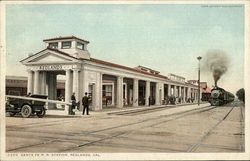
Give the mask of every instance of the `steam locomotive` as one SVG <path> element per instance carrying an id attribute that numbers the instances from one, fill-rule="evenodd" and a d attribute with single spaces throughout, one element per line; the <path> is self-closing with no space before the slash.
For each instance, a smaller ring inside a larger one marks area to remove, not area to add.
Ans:
<path id="1" fill-rule="evenodd" d="M 228 103 L 234 101 L 235 96 L 231 93 L 227 91 L 226 91 L 222 88 L 220 88 L 216 86 L 216 87 L 213 88 L 211 92 L 211 96 L 209 101 L 212 106 L 220 106 Z"/>

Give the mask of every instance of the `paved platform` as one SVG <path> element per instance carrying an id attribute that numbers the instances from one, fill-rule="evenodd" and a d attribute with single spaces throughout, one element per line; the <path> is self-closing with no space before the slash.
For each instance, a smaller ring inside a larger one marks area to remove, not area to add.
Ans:
<path id="1" fill-rule="evenodd" d="M 156 106 L 148 108 L 149 107 L 133 109 L 109 110 L 98 112 L 92 112 L 87 116 L 83 116 L 78 113 L 74 116 L 58 115 L 49 114 L 43 118 L 32 117 L 30 118 L 23 118 L 19 116 L 13 117 L 6 117 L 6 149 L 7 153 L 29 152 L 38 153 L 106 153 L 104 152 L 113 153 L 142 153 L 191 153 L 212 152 L 237 153 L 244 152 L 244 105 L 238 101 L 228 105 L 217 107 L 210 106 L 209 104 L 203 104 L 198 107 L 197 105 L 175 106 L 169 106 L 160 108 Z M 144 110 L 145 108 L 153 110 Z"/>
<path id="2" fill-rule="evenodd" d="M 112 112 L 116 112 L 127 111 L 134 110 L 149 109 L 153 109 L 161 107 L 167 107 L 165 106 L 172 108 L 170 107 L 187 106 L 191 105 L 195 105 L 198 103 L 181 103 L 183 104 L 169 105 L 161 105 L 155 106 L 157 105 L 145 106 L 140 106 L 136 107 L 130 106 L 124 106 L 123 108 L 119 108 L 112 106 L 114 107 L 102 107 L 104 108 L 100 111 L 90 111 L 88 112 L 92 114 L 90 115 L 95 115 L 104 114 Z M 77 110 L 75 111 L 75 115 L 69 115 L 65 113 L 64 109 L 60 109 L 61 108 L 57 109 L 50 109 L 46 111 L 46 115 L 50 115 L 69 116 L 80 116 L 82 115 L 82 111 Z M 202 102 L 201 105 L 206 103 L 207 102 Z"/>

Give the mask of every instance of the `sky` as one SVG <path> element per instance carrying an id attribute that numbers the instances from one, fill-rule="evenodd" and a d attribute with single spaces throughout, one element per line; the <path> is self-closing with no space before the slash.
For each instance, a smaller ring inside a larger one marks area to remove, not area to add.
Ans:
<path id="1" fill-rule="evenodd" d="M 190 4 L 186 5 L 176 4 L 129 4 L 74 4 L 70 5 L 46 4 L 9 4 L 6 8 L 6 46 L 7 50 L 6 59 L 7 68 L 6 71 L 7 75 L 27 76 L 26 68 L 19 61 L 25 58 L 31 53 L 37 53 L 45 48 L 43 39 L 72 35 L 90 41 L 88 47 L 91 57 L 130 67 L 135 67 L 139 65 L 145 66 L 160 71 L 162 75 L 167 75 L 171 73 L 185 77 L 186 80 L 193 79 L 198 79 L 198 56 L 204 57 L 208 50 L 220 50 L 225 52 L 230 60 L 228 71 L 219 80 L 218 85 L 234 93 L 239 89 L 243 87 L 244 68 L 244 6 L 240 5 L 196 5 Z M 201 70 L 201 81 L 207 82 L 210 87 L 214 84 L 212 74 Z"/>

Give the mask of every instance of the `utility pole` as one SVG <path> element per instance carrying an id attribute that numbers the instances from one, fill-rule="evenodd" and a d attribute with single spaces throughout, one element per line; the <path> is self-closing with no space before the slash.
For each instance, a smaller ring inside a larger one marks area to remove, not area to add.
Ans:
<path id="1" fill-rule="evenodd" d="M 200 56 L 198 57 L 197 58 L 199 63 L 198 64 L 198 107 L 200 104 L 200 60 L 203 58 Z"/>

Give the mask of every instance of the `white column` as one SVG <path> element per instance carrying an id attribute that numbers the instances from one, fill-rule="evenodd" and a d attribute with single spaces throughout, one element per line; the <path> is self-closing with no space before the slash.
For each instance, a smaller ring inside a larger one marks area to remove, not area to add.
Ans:
<path id="1" fill-rule="evenodd" d="M 79 69 L 79 82 L 78 80 L 79 84 L 79 91 L 78 89 L 79 93 L 79 96 L 78 97 L 80 102 L 82 100 L 82 96 L 83 97 L 85 92 L 84 91 L 84 82 L 83 84 L 84 73 L 82 69 Z M 80 110 L 82 110 L 82 106 L 80 106 Z"/>
<path id="2" fill-rule="evenodd" d="M 127 83 L 123 83 L 123 86 L 125 86 L 124 89 L 125 90 L 124 93 L 126 95 L 123 96 L 126 102 L 128 102 L 127 95 L 127 91 L 128 87 L 127 89 Z M 123 102 L 123 104 L 124 104 L 124 103 Z"/>
<path id="3" fill-rule="evenodd" d="M 93 108 L 91 108 L 95 111 L 101 110 L 102 108 L 102 73 L 97 73 L 96 78 L 96 82 L 94 88 L 94 93 Z"/>
<path id="4" fill-rule="evenodd" d="M 40 83 L 41 81 L 40 86 L 41 86 L 40 89 L 41 90 L 40 93 L 42 94 L 46 94 L 46 72 L 44 71 L 42 71 L 40 75 L 41 76 Z"/>
<path id="5" fill-rule="evenodd" d="M 133 82 L 133 106 L 136 106 L 134 107 L 138 106 L 138 100 L 139 102 L 138 97 L 138 79 L 134 79 Z"/>
<path id="6" fill-rule="evenodd" d="M 180 86 L 177 86 L 177 90 L 176 88 L 177 92 L 176 93 L 178 98 L 179 96 L 180 98 L 181 94 Z"/>
<path id="7" fill-rule="evenodd" d="M 72 98 L 70 98 L 72 93 L 71 90 L 71 84 L 72 86 L 71 77 L 72 77 L 71 70 L 69 69 L 66 70 L 66 74 L 65 89 L 65 101 L 66 103 L 70 103 L 70 99 Z M 67 115 L 69 112 L 69 107 L 67 104 L 65 107 L 65 110 L 64 110 Z"/>
<path id="8" fill-rule="evenodd" d="M 28 80 L 27 85 L 28 83 L 27 88 L 27 93 L 33 93 L 33 82 L 34 84 L 33 79 L 33 71 L 29 70 L 28 71 Z"/>
<path id="9" fill-rule="evenodd" d="M 83 83 L 82 81 L 83 85 L 83 94 L 86 92 L 90 93 L 89 92 L 89 85 L 90 85 L 88 81 L 88 72 L 84 69 L 83 69 L 82 73 L 83 79 L 82 77 Z"/>
<path id="10" fill-rule="evenodd" d="M 54 100 L 58 99 L 56 98 L 57 94 L 56 87 L 57 89 L 56 84 L 57 86 L 56 81 L 56 74 L 54 73 L 49 73 L 48 78 L 48 98 Z M 49 109 L 53 109 L 56 108 L 56 104 L 52 103 L 49 103 L 48 106 Z"/>
<path id="11" fill-rule="evenodd" d="M 146 88 L 145 101 L 145 105 L 148 106 L 149 104 L 150 88 L 150 81 L 146 81 Z"/>
<path id="12" fill-rule="evenodd" d="M 117 102 L 117 106 L 118 108 L 122 108 L 123 106 L 123 77 L 118 76 L 117 79 L 117 97 L 116 98 Z"/>
<path id="13" fill-rule="evenodd" d="M 74 69 L 73 72 L 73 92 L 75 92 L 76 101 L 79 101 L 79 69 Z"/>
<path id="14" fill-rule="evenodd" d="M 111 105 L 114 106 L 115 102 L 114 104 L 115 96 L 114 98 L 115 93 L 114 88 L 114 84 L 113 82 L 111 88 L 112 86 L 112 101 Z"/>
<path id="15" fill-rule="evenodd" d="M 190 89 L 191 88 L 187 87 L 187 99 L 189 99 L 191 95 L 190 94 Z"/>
<path id="16" fill-rule="evenodd" d="M 184 85 L 183 92 L 183 101 L 186 102 L 186 87 Z"/>
<path id="17" fill-rule="evenodd" d="M 34 94 L 39 94 L 40 90 L 39 87 L 40 89 L 39 82 L 39 71 L 35 71 L 34 78 Z"/>
<path id="18" fill-rule="evenodd" d="M 160 104 L 162 104 L 162 102 L 164 99 L 164 94 L 165 96 L 164 89 L 164 83 L 161 83 L 161 88 L 160 86 L 161 91 Z"/>
<path id="19" fill-rule="evenodd" d="M 171 96 L 171 86 L 172 85 L 168 84 L 168 97 Z"/>
<path id="20" fill-rule="evenodd" d="M 176 97 L 176 92 L 177 94 L 176 90 L 176 86 L 174 84 L 173 92 L 173 96 Z"/>
<path id="21" fill-rule="evenodd" d="M 53 77 L 54 91 L 53 90 L 54 94 L 54 100 L 57 100 L 57 74 L 54 74 Z"/>
<path id="22" fill-rule="evenodd" d="M 155 95 L 155 105 L 160 105 L 160 100 L 159 95 L 160 95 L 159 91 L 160 93 L 159 88 L 159 84 L 160 83 L 156 82 Z"/>
<path id="23" fill-rule="evenodd" d="M 179 88 L 180 93 L 179 91 L 180 95 L 181 101 L 182 104 L 183 92 L 183 87 L 181 85 Z"/>

